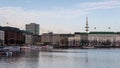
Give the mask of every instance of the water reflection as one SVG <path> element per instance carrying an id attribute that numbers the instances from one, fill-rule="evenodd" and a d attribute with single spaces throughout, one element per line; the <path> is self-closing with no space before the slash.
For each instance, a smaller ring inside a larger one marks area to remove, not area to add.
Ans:
<path id="1" fill-rule="evenodd" d="M 45 52 L 34 50 L 28 50 L 20 51 L 22 52 L 18 55 L 11 56 L 7 57 L 0 57 L 0 68 L 2 67 L 3 68 L 118 68 L 120 67 L 119 62 L 120 64 L 120 50 L 118 49 L 99 49 L 101 50 L 97 49 L 83 50 L 74 50 L 68 49 L 70 50 L 55 50 L 51 52 Z"/>

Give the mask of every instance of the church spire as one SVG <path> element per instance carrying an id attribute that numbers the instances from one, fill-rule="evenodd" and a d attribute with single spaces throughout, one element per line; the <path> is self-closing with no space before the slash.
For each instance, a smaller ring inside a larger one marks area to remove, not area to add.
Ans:
<path id="1" fill-rule="evenodd" d="M 89 30 L 88 21 L 88 17 L 86 17 L 86 28 L 85 26 L 86 30 L 84 31 L 88 32 Z"/>

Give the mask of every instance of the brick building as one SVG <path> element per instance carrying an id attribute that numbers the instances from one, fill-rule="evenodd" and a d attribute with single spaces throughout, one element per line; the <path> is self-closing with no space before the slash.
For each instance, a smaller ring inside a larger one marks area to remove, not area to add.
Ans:
<path id="1" fill-rule="evenodd" d="M 23 44 L 24 42 L 23 37 L 24 39 L 24 37 L 20 29 L 12 27 L 2 27 L 2 30 L 6 31 L 5 32 L 5 44 L 9 45 L 12 44 L 12 45 L 15 44 Z"/>

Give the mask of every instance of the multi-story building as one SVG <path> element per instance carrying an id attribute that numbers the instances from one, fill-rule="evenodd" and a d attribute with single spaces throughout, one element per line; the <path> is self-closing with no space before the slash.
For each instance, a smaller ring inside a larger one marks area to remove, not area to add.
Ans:
<path id="1" fill-rule="evenodd" d="M 39 35 L 39 24 L 33 23 L 29 23 L 31 24 L 26 24 L 26 31 L 30 32 L 36 35 Z"/>
<path id="2" fill-rule="evenodd" d="M 120 46 L 120 32 L 117 32 L 116 35 L 116 44 L 117 42 L 116 46 Z"/>
<path id="3" fill-rule="evenodd" d="M 39 35 L 33 35 L 33 44 L 38 45 L 36 44 L 41 44 L 41 36 Z"/>
<path id="4" fill-rule="evenodd" d="M 41 42 L 46 44 L 59 45 L 60 41 L 60 34 L 54 34 L 51 32 L 49 33 L 45 33 L 41 35 Z"/>
<path id="5" fill-rule="evenodd" d="M 22 30 L 22 34 L 24 35 L 24 39 L 23 39 L 25 44 L 30 44 L 28 45 L 33 44 L 33 33 L 31 33 L 27 31 Z"/>
<path id="6" fill-rule="evenodd" d="M 60 40 L 60 46 L 68 46 L 68 38 L 73 36 L 73 34 L 60 34 L 61 39 Z"/>
<path id="7" fill-rule="evenodd" d="M 23 44 L 24 43 L 23 39 L 24 37 L 20 29 L 12 27 L 2 27 L 2 30 L 5 31 L 5 44 L 10 44 L 8 45 L 13 44 L 11 45 L 16 44 Z"/>
<path id="8" fill-rule="evenodd" d="M 25 37 L 25 44 L 33 44 L 33 35 L 29 34 L 26 34 Z"/>
<path id="9" fill-rule="evenodd" d="M 51 32 L 49 33 L 45 33 L 41 35 L 41 42 L 51 44 L 53 45 L 66 46 L 68 45 L 68 37 L 72 36 L 72 34 L 54 34 Z"/>
<path id="10" fill-rule="evenodd" d="M 88 40 L 88 33 L 84 32 L 75 32 L 74 36 L 73 37 L 69 37 L 68 40 L 68 46 L 74 46 L 87 45 L 86 43 Z"/>
<path id="11" fill-rule="evenodd" d="M 120 46 L 120 32 L 91 32 L 87 33 L 75 33 L 73 37 L 69 37 L 68 40 L 68 46 Z"/>
<path id="12" fill-rule="evenodd" d="M 1 29 L 1 26 L 0 29 L 0 45 L 4 45 L 5 35 L 4 31 Z"/>
<path id="13" fill-rule="evenodd" d="M 111 45 L 112 46 L 114 42 L 116 42 L 120 37 L 117 39 L 115 38 L 117 38 L 116 35 L 118 35 L 114 32 L 90 32 L 88 36 L 89 44 L 90 45 L 100 46 L 101 45 Z"/>
<path id="14" fill-rule="evenodd" d="M 68 46 L 79 46 L 80 44 L 80 36 L 76 36 L 72 37 L 68 37 Z"/>

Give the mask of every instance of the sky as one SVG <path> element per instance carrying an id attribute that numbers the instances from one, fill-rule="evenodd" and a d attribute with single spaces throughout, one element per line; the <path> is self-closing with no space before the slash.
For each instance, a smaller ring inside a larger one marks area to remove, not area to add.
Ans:
<path id="1" fill-rule="evenodd" d="M 34 23 L 40 24 L 40 33 L 52 32 L 57 33 L 69 33 L 80 32 L 84 32 L 85 30 L 86 21 L 86 17 L 88 17 L 89 29 L 89 31 L 112 31 L 116 32 L 117 30 L 119 33 L 120 29 L 120 0 L 0 0 L 0 26 L 10 26 L 19 28 L 22 30 L 26 29 L 25 28 L 25 24 Z M 111 27 L 111 29 L 108 29 L 108 27 Z M 97 27 L 96 28 L 96 29 L 93 28 Z"/>

